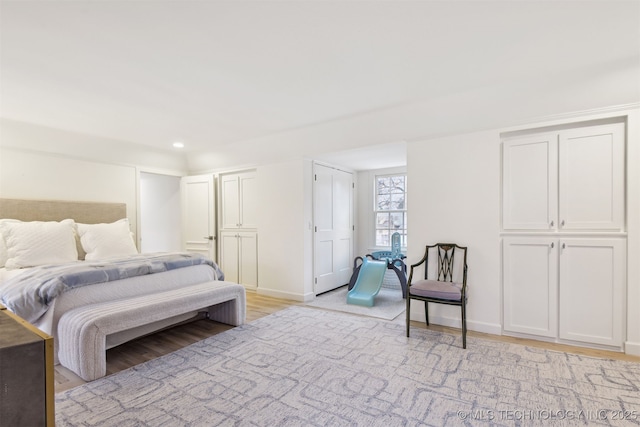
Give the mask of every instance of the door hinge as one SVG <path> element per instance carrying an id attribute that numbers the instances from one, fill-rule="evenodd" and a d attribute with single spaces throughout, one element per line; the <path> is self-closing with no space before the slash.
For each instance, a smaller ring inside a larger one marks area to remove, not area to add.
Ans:
<path id="1" fill-rule="evenodd" d="M 315 279 L 315 284 L 317 284 L 318 283 L 317 276 Z"/>
<path id="2" fill-rule="evenodd" d="M 355 189 L 355 183 L 352 182 L 352 188 Z"/>
<path id="3" fill-rule="evenodd" d="M 314 227 L 315 231 L 316 233 L 317 231 L 317 226 Z"/>
<path id="4" fill-rule="evenodd" d="M 356 226 L 352 225 L 352 231 L 355 231 L 355 227 Z"/>
<path id="5" fill-rule="evenodd" d="M 317 181 L 317 174 L 314 174 L 314 181 Z"/>

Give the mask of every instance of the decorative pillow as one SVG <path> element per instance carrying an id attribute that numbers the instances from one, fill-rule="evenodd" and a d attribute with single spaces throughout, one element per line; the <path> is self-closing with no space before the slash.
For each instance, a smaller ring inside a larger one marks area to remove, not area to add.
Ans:
<path id="1" fill-rule="evenodd" d="M 26 222 L 11 222 L 7 221 L 0 224 L 0 231 L 7 249 L 7 259 L 5 265 L 7 269 L 15 269 L 50 264 L 56 264 L 77 261 L 78 255 L 75 244 L 74 229 L 74 220 L 67 219 L 60 222 L 51 221 L 47 222 L 38 221 Z"/>
<path id="2" fill-rule="evenodd" d="M 97 260 L 110 257 L 131 255 L 139 253 L 138 252 L 131 235 L 128 218 L 124 218 L 113 223 L 89 224 L 76 224 L 77 233 L 80 239 L 82 247 L 86 253 L 85 260 Z"/>

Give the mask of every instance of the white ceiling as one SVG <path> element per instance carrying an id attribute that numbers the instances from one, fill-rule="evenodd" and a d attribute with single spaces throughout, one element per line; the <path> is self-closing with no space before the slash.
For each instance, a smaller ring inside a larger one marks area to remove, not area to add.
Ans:
<path id="1" fill-rule="evenodd" d="M 0 117 L 166 149 L 176 140 L 184 141 L 187 152 L 214 152 L 251 141 L 270 141 L 275 136 L 364 116 L 458 94 L 508 84 L 530 85 L 533 90 L 546 79 L 574 70 L 613 67 L 619 63 L 640 62 L 640 1 L 213 1 L 2 1 L 0 8 Z M 390 139 L 365 157 L 378 166 L 393 166 L 405 160 L 397 155 L 403 144 Z M 344 163 L 357 169 L 364 168 L 358 147 L 345 147 L 353 158 Z M 316 147 L 319 156 L 335 160 L 335 147 L 328 154 Z"/>

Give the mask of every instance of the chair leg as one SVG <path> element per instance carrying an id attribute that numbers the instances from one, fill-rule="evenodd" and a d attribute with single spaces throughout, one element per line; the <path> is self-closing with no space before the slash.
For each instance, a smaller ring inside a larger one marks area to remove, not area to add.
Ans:
<path id="1" fill-rule="evenodd" d="M 466 305 L 464 301 L 461 306 L 462 327 L 462 333 L 463 349 L 466 349 L 466 335 L 467 331 L 466 320 Z"/>
<path id="2" fill-rule="evenodd" d="M 426 325 L 429 326 L 429 322 L 428 307 L 428 303 L 429 302 L 425 301 L 425 311 Z"/>
<path id="3" fill-rule="evenodd" d="M 406 301 L 406 336 L 409 337 L 410 323 L 410 310 L 411 302 L 410 304 L 411 299 L 407 294 Z"/>

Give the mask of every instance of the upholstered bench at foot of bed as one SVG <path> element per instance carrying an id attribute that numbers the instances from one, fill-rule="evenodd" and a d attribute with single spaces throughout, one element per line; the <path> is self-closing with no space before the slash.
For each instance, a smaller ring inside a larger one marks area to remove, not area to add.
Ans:
<path id="1" fill-rule="evenodd" d="M 208 316 L 211 320 L 236 326 L 243 324 L 246 318 L 246 300 L 245 289 L 242 285 L 221 281 L 212 281 L 169 291 L 132 298 L 88 305 L 69 311 L 62 316 L 58 324 L 59 347 L 59 359 L 61 364 L 81 377 L 84 381 L 91 381 L 106 375 L 106 339 L 107 335 L 123 331 L 182 314 L 207 308 Z"/>

